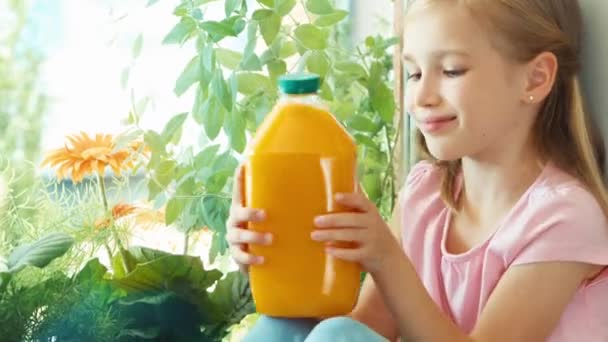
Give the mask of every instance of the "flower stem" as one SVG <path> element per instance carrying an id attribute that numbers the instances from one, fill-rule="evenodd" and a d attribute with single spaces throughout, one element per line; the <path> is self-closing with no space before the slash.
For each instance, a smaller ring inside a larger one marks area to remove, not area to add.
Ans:
<path id="1" fill-rule="evenodd" d="M 184 242 L 183 251 L 183 255 L 188 255 L 189 245 L 190 241 L 189 240 L 189 231 L 188 231 L 184 233 Z"/>
<path id="2" fill-rule="evenodd" d="M 105 184 L 105 180 L 103 176 L 99 172 L 97 175 L 99 187 L 105 211 L 105 215 L 110 215 L 110 229 L 114 239 L 118 247 L 118 250 L 121 256 L 123 266 L 126 273 L 131 273 L 132 269 L 127 261 L 128 257 L 120 239 L 115 229 L 114 223 L 114 219 L 108 205 L 107 196 L 107 192 Z M 110 257 L 110 264 L 112 261 L 112 256 L 111 251 L 107 243 L 105 245 Z"/>

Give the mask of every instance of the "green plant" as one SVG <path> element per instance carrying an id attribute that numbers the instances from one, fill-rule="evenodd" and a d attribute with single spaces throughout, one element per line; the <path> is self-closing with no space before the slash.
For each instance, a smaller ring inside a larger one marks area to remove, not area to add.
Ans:
<path id="1" fill-rule="evenodd" d="M 255 11 L 249 11 L 246 0 L 223 0 L 225 17 L 209 19 L 204 16 L 206 7 L 219 4 L 212 0 L 184 0 L 173 10 L 179 21 L 164 39 L 164 43 L 194 46 L 195 50 L 190 61 L 182 70 L 176 82 L 174 92 L 180 96 L 190 91 L 196 97 L 191 111 L 175 115 L 167 123 L 162 132 L 134 130 L 142 134 L 151 151 L 148 180 L 149 199 L 160 205 L 166 204 L 166 223 L 176 225 L 186 235 L 202 227 L 208 227 L 214 232 L 210 258 L 226 253 L 225 226 L 230 200 L 230 183 L 248 140 L 279 98 L 276 82 L 279 76 L 293 70 L 304 70 L 321 75 L 323 80 L 320 95 L 357 141 L 359 148 L 359 178 L 368 196 L 377 204 L 383 215 L 388 216 L 393 207 L 397 191 L 393 171 L 393 157 L 400 130 L 393 123 L 395 104 L 389 80 L 392 67 L 392 58 L 388 49 L 398 41 L 388 37 L 368 37 L 363 45 L 352 49 L 344 34 L 344 24 L 349 12 L 334 7 L 330 0 L 257 0 Z M 206 144 L 202 146 L 182 146 L 178 155 L 171 146 L 180 146 L 181 128 L 190 118 L 199 124 Z M 247 43 L 242 52 L 225 48 L 221 43 L 228 37 L 243 37 Z M 138 128 L 139 113 L 133 109 L 128 120 Z M 222 131 L 228 143 L 225 147 L 219 138 Z M 305 18 L 295 18 L 298 10 L 305 12 Z M 257 46 L 264 44 L 263 52 Z"/>
<path id="2" fill-rule="evenodd" d="M 11 341 L 16 341 L 27 335 L 33 324 L 33 318 L 40 307 L 39 303 L 47 286 L 40 286 L 22 287 L 12 279 L 29 266 L 43 268 L 53 261 L 66 253 L 73 243 L 73 238 L 61 233 L 52 233 L 33 243 L 21 245 L 13 250 L 7 259 L 0 258 L 0 319 L 3 323 L 0 327 L 0 335 Z M 47 285 L 51 284 L 50 280 Z"/>
<path id="3" fill-rule="evenodd" d="M 41 90 L 39 84 L 40 67 L 43 57 L 39 50 L 31 44 L 30 39 L 26 34 L 31 25 L 30 6 L 32 1 L 18 1 L 13 0 L 3 2 L 3 22 L 9 23 L 0 27 L 0 183 L 6 182 L 8 203 L 4 203 L 5 199 L 0 197 L 0 225 L 3 229 L 0 233 L 0 254 L 15 245 L 6 246 L 7 241 L 18 243 L 19 235 L 13 235 L 13 232 L 25 231 L 23 225 L 36 214 L 37 208 L 34 191 L 31 185 L 36 179 L 35 170 L 30 164 L 39 157 L 42 127 L 47 107 L 47 97 Z M 18 212 L 19 220 L 8 220 L 4 208 L 11 212 L 11 218 L 17 218 L 14 214 Z M 9 163 L 13 174 L 7 176 L 11 179 L 4 179 L 7 175 L 3 172 Z"/>
<path id="4" fill-rule="evenodd" d="M 31 1 L 12 1 L 6 1 L 4 18 L 9 24 L 0 28 L 0 87 L 0 153 L 12 160 L 35 160 L 39 157 L 42 125 L 47 103 L 47 97 L 40 89 L 38 82 L 40 65 L 43 59 L 42 53 L 29 43 L 29 38 L 25 34 L 30 22 L 30 9 Z"/>

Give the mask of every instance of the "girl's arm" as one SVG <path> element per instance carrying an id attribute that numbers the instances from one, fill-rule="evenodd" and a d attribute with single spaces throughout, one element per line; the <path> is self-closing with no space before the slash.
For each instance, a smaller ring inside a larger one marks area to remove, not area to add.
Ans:
<path id="1" fill-rule="evenodd" d="M 373 278 L 368 274 L 365 279 L 361 289 L 357 305 L 349 316 L 365 324 L 379 334 L 392 341 L 396 340 L 399 335 L 399 330 L 395 320 L 390 312 L 377 288 Z M 392 233 L 399 242 L 401 241 L 400 220 L 400 202 L 398 199 L 389 224 Z"/>
<path id="2" fill-rule="evenodd" d="M 452 320 L 445 316 L 426 291 L 413 266 L 389 227 L 383 220 L 373 203 L 360 194 L 341 194 L 335 198 L 341 204 L 353 209 L 353 213 L 339 213 L 320 216 L 314 220 L 318 228 L 311 235 L 313 240 L 322 242 L 343 241 L 353 241 L 358 243 L 357 248 L 339 248 L 331 246 L 326 247 L 327 253 L 341 259 L 360 263 L 372 276 L 375 287 L 368 285 L 353 315 L 389 338 L 393 337 L 391 327 L 396 326 L 402 338 L 415 341 L 477 341 L 485 342 L 516 341 L 545 341 L 555 328 L 563 312 L 582 282 L 595 276 L 602 267 L 583 262 L 546 262 L 541 259 L 524 262 L 510 268 L 504 273 L 485 306 L 472 332 L 461 330 Z M 594 244 L 594 253 L 605 250 L 603 244 L 605 235 L 596 232 L 603 213 L 593 206 L 572 205 L 570 196 L 567 203 L 558 202 L 550 208 L 569 220 L 559 221 L 549 230 L 554 236 L 543 235 L 543 240 L 562 239 L 572 234 L 571 226 L 581 226 L 575 222 L 586 222 L 590 225 L 586 233 L 578 230 L 575 237 L 584 234 L 583 240 L 598 239 L 601 243 Z M 391 323 L 387 311 L 391 313 L 395 323 Z M 574 198 L 577 202 L 581 202 L 581 198 Z M 378 293 L 383 301 L 377 299 Z M 379 303 L 385 303 L 387 309 Z"/>
<path id="3" fill-rule="evenodd" d="M 393 264 L 384 268 L 373 276 L 385 302 L 397 320 L 402 337 L 406 340 L 421 341 L 473 341 L 477 342 L 524 341 L 545 341 L 557 325 L 562 314 L 581 283 L 599 271 L 602 267 L 583 263 L 557 262 L 539 263 L 515 266 L 506 271 L 488 301 L 475 327 L 470 335 L 466 334 L 441 312 L 428 294 L 408 259 L 404 256 L 391 258 Z"/>

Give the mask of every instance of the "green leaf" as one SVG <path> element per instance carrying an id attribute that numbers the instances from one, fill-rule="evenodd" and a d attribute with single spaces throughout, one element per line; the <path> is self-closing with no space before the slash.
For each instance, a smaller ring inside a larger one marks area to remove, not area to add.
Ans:
<path id="1" fill-rule="evenodd" d="M 273 51 L 270 49 L 265 50 L 260 57 L 260 61 L 262 65 L 266 65 L 267 63 L 275 58 Z"/>
<path id="2" fill-rule="evenodd" d="M 143 45 L 143 35 L 141 34 L 139 34 L 134 43 L 132 52 L 134 60 L 140 56 Z"/>
<path id="3" fill-rule="evenodd" d="M 217 256 L 220 255 L 224 254 L 228 248 L 227 245 L 225 238 L 225 235 L 217 233 L 214 233 L 212 237 L 211 245 L 209 249 L 209 261 L 210 263 L 214 263 Z"/>
<path id="4" fill-rule="evenodd" d="M 148 340 L 153 340 L 158 338 L 161 332 L 161 328 L 157 326 L 148 327 L 141 329 L 125 329 L 121 330 L 121 336 L 131 337 L 134 338 Z"/>
<path id="5" fill-rule="evenodd" d="M 247 27 L 247 43 L 243 52 L 243 60 L 240 67 L 244 70 L 251 71 L 256 71 L 261 70 L 261 65 L 255 51 L 257 44 L 258 34 L 257 36 L 258 24 L 254 21 L 250 21 Z"/>
<path id="6" fill-rule="evenodd" d="M 237 74 L 238 88 L 239 92 L 245 95 L 250 95 L 255 93 L 259 91 L 266 91 L 272 87 L 268 78 L 260 74 L 247 72 Z"/>
<path id="7" fill-rule="evenodd" d="M 195 31 L 197 26 L 196 22 L 192 18 L 184 17 L 165 37 L 162 42 L 164 44 L 181 44 L 191 37 Z"/>
<path id="8" fill-rule="evenodd" d="M 323 82 L 320 89 L 320 97 L 323 99 L 327 101 L 332 101 L 334 100 L 333 91 L 329 85 L 329 83 L 327 82 Z"/>
<path id="9" fill-rule="evenodd" d="M 138 264 L 134 271 L 128 274 L 123 278 L 114 280 L 115 284 L 124 289 L 133 292 L 162 291 L 175 280 L 181 278 L 187 283 L 191 284 L 202 290 L 206 289 L 212 285 L 221 278 L 222 274 L 216 270 L 205 270 L 202 264 L 200 257 L 195 257 L 180 255 L 169 255 L 146 263 Z"/>
<path id="10" fill-rule="evenodd" d="M 274 7 L 274 4 L 275 0 L 257 0 L 257 2 L 267 7 L 272 8 Z"/>
<path id="11" fill-rule="evenodd" d="M 292 56 L 297 53 L 297 47 L 295 42 L 291 41 L 286 41 L 281 47 L 279 55 L 279 58 L 284 59 L 285 59 Z"/>
<path id="12" fill-rule="evenodd" d="M 231 96 L 231 100 L 233 104 L 237 104 L 238 88 L 238 81 L 236 73 L 232 73 L 226 82 Z M 233 105 L 233 110 L 235 107 L 235 105 Z"/>
<path id="13" fill-rule="evenodd" d="M 240 53 L 232 50 L 221 48 L 216 48 L 215 53 L 218 60 L 223 66 L 231 70 L 236 70 L 243 59 L 243 55 Z"/>
<path id="14" fill-rule="evenodd" d="M 381 196 L 381 174 L 377 172 L 372 172 L 364 175 L 362 181 L 363 187 L 366 193 L 372 201 L 377 201 Z"/>
<path id="15" fill-rule="evenodd" d="M 290 13 L 297 3 L 296 0 L 275 0 L 275 9 L 278 15 L 283 16 L 284 16 Z"/>
<path id="16" fill-rule="evenodd" d="M 129 67 L 125 67 L 122 72 L 121 75 L 121 88 L 124 89 L 127 87 L 130 75 L 130 72 L 131 68 Z"/>
<path id="17" fill-rule="evenodd" d="M 168 201 L 166 209 L 165 222 L 166 225 L 170 225 L 175 222 L 178 217 L 180 216 L 183 211 L 186 202 L 182 199 L 177 198 L 173 198 Z"/>
<path id="18" fill-rule="evenodd" d="M 376 149 L 378 148 L 378 144 L 377 143 L 373 141 L 373 139 L 363 134 L 359 133 L 354 133 L 354 137 L 357 143 L 365 145 L 368 147 Z"/>
<path id="19" fill-rule="evenodd" d="M 334 10 L 333 6 L 330 4 L 329 0 L 307 0 L 306 3 L 306 7 L 311 13 L 319 15 L 326 15 L 332 13 Z"/>
<path id="20" fill-rule="evenodd" d="M 153 154 L 156 154 L 161 155 L 165 154 L 166 150 L 165 151 L 166 146 L 163 142 L 163 140 L 161 136 L 156 132 L 151 130 L 149 130 L 144 133 L 144 141 L 146 144 L 151 150 Z"/>
<path id="21" fill-rule="evenodd" d="M 134 258 L 137 264 L 141 264 L 153 261 L 172 254 L 170 253 L 155 249 L 138 246 L 128 248 L 127 254 Z"/>
<path id="22" fill-rule="evenodd" d="M 201 111 L 200 116 L 202 120 L 206 135 L 212 140 L 217 137 L 223 124 L 225 115 L 225 110 L 219 99 L 215 96 L 211 95 L 201 107 Z"/>
<path id="23" fill-rule="evenodd" d="M 208 21 L 200 23 L 199 27 L 207 32 L 211 35 L 216 36 L 214 39 L 216 42 L 227 36 L 236 36 L 232 26 L 222 22 L 212 21 Z"/>
<path id="24" fill-rule="evenodd" d="M 343 62 L 336 63 L 335 68 L 339 72 L 351 75 L 357 78 L 366 77 L 367 77 L 367 73 L 363 66 L 355 62 L 347 61 Z"/>
<path id="25" fill-rule="evenodd" d="M 304 24 L 297 27 L 294 32 L 297 39 L 307 48 L 313 50 L 321 50 L 327 48 L 327 34 L 326 32 L 311 24 Z"/>
<path id="26" fill-rule="evenodd" d="M 238 36 L 245 28 L 247 24 L 247 22 L 241 16 L 237 15 L 236 15 L 222 21 L 222 22 L 231 27 L 233 32 L 233 36 Z"/>
<path id="27" fill-rule="evenodd" d="M 347 122 L 348 126 L 357 130 L 360 131 L 375 133 L 377 131 L 377 127 L 371 119 L 366 116 L 362 115 L 352 115 Z"/>
<path id="28" fill-rule="evenodd" d="M 203 216 L 206 224 L 210 229 L 217 233 L 224 234 L 226 233 L 226 228 L 225 223 L 228 216 L 229 208 L 229 203 L 225 200 L 214 196 L 210 196 L 204 198 L 201 202 Z"/>
<path id="29" fill-rule="evenodd" d="M 229 139 L 230 145 L 236 152 L 243 153 L 246 143 L 245 126 L 244 114 L 238 111 L 233 111 L 228 114 L 224 123 L 224 129 Z"/>
<path id="30" fill-rule="evenodd" d="M 257 55 L 253 54 L 252 54 L 248 56 L 250 57 L 245 58 L 241 64 L 241 69 L 244 71 L 258 71 L 262 70 L 262 65 Z"/>
<path id="31" fill-rule="evenodd" d="M 273 60 L 267 64 L 267 68 L 270 76 L 273 81 L 273 83 L 276 83 L 276 80 L 282 75 L 286 74 L 287 72 L 287 65 L 285 61 L 281 60 Z"/>
<path id="32" fill-rule="evenodd" d="M 313 51 L 307 58 L 306 66 L 310 72 L 315 73 L 321 76 L 321 77 L 325 77 L 330 67 L 330 63 L 326 55 L 323 51 Z"/>
<path id="33" fill-rule="evenodd" d="M 200 61 L 203 69 L 209 72 L 213 77 L 216 67 L 216 62 L 215 51 L 212 44 L 206 44 L 200 48 L 199 53 L 200 57 Z"/>
<path id="34" fill-rule="evenodd" d="M 201 74 L 200 61 L 199 56 L 195 56 L 189 62 L 181 73 L 176 82 L 174 89 L 174 93 L 178 96 L 183 95 L 194 83 L 200 79 Z"/>
<path id="35" fill-rule="evenodd" d="M 171 300 L 176 298 L 176 294 L 172 292 L 165 292 L 153 295 L 149 295 L 141 298 L 131 299 L 124 299 L 120 300 L 120 304 L 128 306 L 139 304 L 156 305 L 161 305 Z"/>
<path id="36" fill-rule="evenodd" d="M 188 112 L 184 113 L 178 114 L 171 118 L 165 126 L 161 135 L 163 140 L 164 144 L 168 144 L 173 138 L 176 133 L 180 130 L 188 116 Z"/>
<path id="37" fill-rule="evenodd" d="M 223 106 L 228 112 L 232 110 L 233 105 L 232 101 L 232 97 L 224 79 L 223 74 L 221 69 L 218 69 L 212 82 L 213 94 L 218 98 L 220 102 Z"/>
<path id="38" fill-rule="evenodd" d="M 34 266 L 40 268 L 47 266 L 53 260 L 60 257 L 66 253 L 74 243 L 74 239 L 68 235 L 63 233 L 51 233 L 33 243 L 22 245 L 14 249 L 8 258 L 7 262 L 8 272 L 13 273 L 18 272 L 27 266 Z"/>
<path id="39" fill-rule="evenodd" d="M 282 18 L 278 14 L 273 13 L 273 14 L 259 22 L 261 32 L 264 40 L 269 47 L 276 37 L 280 30 Z"/>
<path id="40" fill-rule="evenodd" d="M 226 325 L 231 326 L 241 321 L 245 316 L 254 312 L 255 310 L 253 301 L 251 297 L 250 285 L 247 277 L 240 272 L 232 272 L 227 274 L 225 278 L 218 281 L 216 286 L 210 297 L 211 301 L 218 310 L 224 314 L 227 320 Z"/>
<path id="41" fill-rule="evenodd" d="M 252 19 L 256 21 L 260 21 L 265 19 L 273 15 L 274 12 L 272 10 L 266 9 L 257 9 L 259 10 L 254 11 L 252 15 Z"/>
<path id="42" fill-rule="evenodd" d="M 95 258 L 87 262 L 87 263 L 78 273 L 75 279 L 75 284 L 82 284 L 88 282 L 93 282 L 97 281 L 102 280 L 107 273 L 107 268 L 100 263 L 99 259 Z"/>
<path id="43" fill-rule="evenodd" d="M 155 179 L 159 182 L 163 189 L 169 185 L 173 181 L 175 177 L 174 172 L 177 166 L 176 160 L 167 159 L 160 162 L 158 166 L 155 170 L 154 175 Z"/>
<path id="44" fill-rule="evenodd" d="M 210 145 L 197 154 L 194 159 L 194 165 L 195 169 L 199 170 L 205 167 L 211 167 L 217 153 L 219 149 L 219 145 Z"/>
<path id="45" fill-rule="evenodd" d="M 236 8 L 240 6 L 242 0 L 226 0 L 225 3 L 225 13 L 227 17 L 236 10 Z"/>
<path id="46" fill-rule="evenodd" d="M 394 94 L 382 79 L 382 72 L 386 69 L 378 62 L 372 64 L 370 75 L 370 79 L 368 89 L 370 96 L 370 101 L 373 108 L 377 111 L 384 122 L 391 124 L 394 116 L 395 106 Z"/>
<path id="47" fill-rule="evenodd" d="M 116 136 L 114 140 L 114 147 L 111 153 L 115 153 L 121 150 L 126 148 L 133 142 L 138 139 L 142 137 L 143 132 L 137 128 L 131 128 L 126 131 Z"/>
<path id="48" fill-rule="evenodd" d="M 332 26 L 343 20 L 348 16 L 349 12 L 342 10 L 337 10 L 332 13 L 318 17 L 314 22 L 315 25 L 323 27 Z"/>

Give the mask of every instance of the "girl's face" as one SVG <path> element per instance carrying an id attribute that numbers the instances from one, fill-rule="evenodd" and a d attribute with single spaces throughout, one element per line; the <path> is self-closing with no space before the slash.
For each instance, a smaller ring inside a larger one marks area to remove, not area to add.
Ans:
<path id="1" fill-rule="evenodd" d="M 406 108 L 425 138 L 428 149 L 435 158 L 442 160 L 453 160 L 464 157 L 479 158 L 490 158 L 516 137 L 527 139 L 534 117 L 524 112 L 526 70 L 525 64 L 508 61 L 492 44 L 491 37 L 464 6 L 451 1 L 425 5 L 414 5 L 407 17 L 404 35 L 404 65 L 406 69 L 407 84 L 405 94 Z"/>

